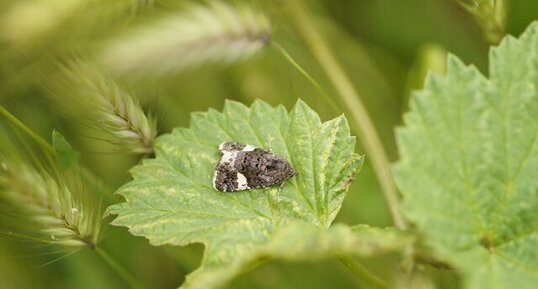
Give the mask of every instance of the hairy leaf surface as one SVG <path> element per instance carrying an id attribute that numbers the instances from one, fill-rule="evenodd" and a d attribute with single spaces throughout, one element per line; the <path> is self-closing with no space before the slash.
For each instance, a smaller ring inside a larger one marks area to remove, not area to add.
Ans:
<path id="1" fill-rule="evenodd" d="M 177 128 L 170 134 L 159 137 L 156 142 L 156 158 L 146 161 L 132 171 L 134 179 L 118 191 L 127 201 L 111 207 L 108 212 L 118 215 L 112 224 L 127 226 L 132 234 L 146 237 L 155 245 L 169 244 L 182 245 L 199 242 L 205 244 L 206 248 L 201 267 L 187 277 L 184 288 L 213 288 L 223 284 L 259 258 L 272 257 L 295 260 L 315 259 L 341 253 L 364 255 L 404 246 L 403 238 L 394 231 L 377 229 L 355 228 L 340 225 L 327 229 L 337 214 L 350 184 L 363 161 L 362 156 L 354 153 L 355 138 L 351 137 L 346 119 L 342 116 L 322 123 L 317 114 L 300 100 L 289 114 L 282 105 L 275 108 L 258 100 L 250 107 L 229 100 L 222 113 L 215 110 L 193 114 L 190 128 Z M 290 161 L 299 174 L 285 182 L 282 188 L 276 187 L 231 193 L 218 192 L 212 186 L 213 171 L 220 157 L 218 145 L 226 141 L 236 141 L 272 150 Z M 374 239 L 379 240 L 379 245 L 372 245 Z"/>
<path id="2" fill-rule="evenodd" d="M 405 127 L 398 131 L 398 136 L 401 159 L 394 169 L 395 178 L 404 196 L 404 209 L 407 217 L 417 223 L 427 236 L 430 243 L 440 254 L 467 275 L 467 288 L 534 288 L 538 282 L 538 63 L 538 23 L 533 23 L 520 38 L 506 37 L 499 46 L 491 50 L 489 80 L 473 67 L 467 67 L 454 57 L 449 57 L 446 76 L 430 75 L 424 90 L 415 95 L 411 105 L 411 112 L 405 116 Z"/>

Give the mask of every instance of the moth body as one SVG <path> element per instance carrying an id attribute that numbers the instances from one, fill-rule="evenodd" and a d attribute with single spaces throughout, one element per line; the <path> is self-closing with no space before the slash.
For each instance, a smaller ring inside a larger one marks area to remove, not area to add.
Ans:
<path id="1" fill-rule="evenodd" d="M 286 159 L 276 155 L 272 152 L 264 150 L 252 145 L 233 142 L 226 142 L 219 145 L 219 150 L 223 153 L 215 169 L 213 181 L 213 185 L 216 190 L 223 192 L 229 192 L 247 190 L 267 187 L 279 184 L 292 177 L 297 174 L 291 165 Z"/>

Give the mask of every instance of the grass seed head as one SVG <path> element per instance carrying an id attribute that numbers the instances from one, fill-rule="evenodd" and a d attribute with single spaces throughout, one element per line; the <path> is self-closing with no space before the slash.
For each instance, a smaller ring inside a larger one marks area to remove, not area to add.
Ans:
<path id="1" fill-rule="evenodd" d="M 146 26 L 140 27 L 123 36 L 109 42 L 102 54 L 102 61 L 113 71 L 126 74 L 140 74 L 145 73 L 161 74 L 173 71 L 178 71 L 191 66 L 209 62 L 232 62 L 249 56 L 268 44 L 270 40 L 270 27 L 268 19 L 256 10 L 243 6 L 235 7 L 223 2 L 214 1 L 206 5 L 194 5 L 182 12 L 171 15 Z"/>
<path id="2" fill-rule="evenodd" d="M 9 217 L 28 221 L 13 223 L 10 227 L 14 230 L 20 229 L 21 234 L 16 235 L 23 236 L 45 243 L 71 247 L 87 246 L 91 247 L 95 246 L 99 238 L 100 226 L 100 206 L 84 195 L 89 192 L 80 192 L 74 193 L 68 188 L 67 184 L 59 182 L 56 178 L 44 171 L 40 171 L 22 163 L 9 163 L 4 159 L 0 173 L 0 201 L 5 204 L 9 211 L 4 213 L 9 214 Z"/>
<path id="3" fill-rule="evenodd" d="M 107 76 L 100 70 L 80 60 L 75 60 L 60 68 L 61 73 L 51 82 L 55 82 L 50 91 L 49 96 L 67 117 L 81 121 L 85 125 L 91 128 L 99 137 L 117 146 L 119 151 L 124 152 L 148 154 L 153 152 L 153 142 L 157 134 L 157 125 L 155 120 L 145 112 L 136 98 L 124 90 L 111 78 Z"/>

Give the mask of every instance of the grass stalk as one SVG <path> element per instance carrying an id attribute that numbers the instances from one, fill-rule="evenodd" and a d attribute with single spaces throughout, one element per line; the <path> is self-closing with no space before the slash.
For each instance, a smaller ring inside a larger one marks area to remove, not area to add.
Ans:
<path id="1" fill-rule="evenodd" d="M 54 151 L 51 145 L 41 137 L 34 132 L 23 123 L 16 117 L 2 106 L 0 104 L 0 114 L 4 116 L 7 119 L 13 124 L 20 129 L 25 133 L 32 139 L 37 143 L 49 154 L 53 154 L 55 152 Z"/>
<path id="2" fill-rule="evenodd" d="M 272 44 L 283 56 L 291 65 L 313 85 L 328 104 L 337 112 L 342 109 L 336 104 L 328 93 L 303 67 L 299 65 L 291 55 L 279 44 L 273 41 Z"/>
<path id="3" fill-rule="evenodd" d="M 353 86 L 349 77 L 344 71 L 331 51 L 323 39 L 310 18 L 307 8 L 300 0 L 289 1 L 289 6 L 291 15 L 296 24 L 297 29 L 308 45 L 316 58 L 324 69 L 328 77 L 333 84 L 349 111 L 352 119 L 357 128 L 370 158 L 377 178 L 383 191 L 384 197 L 395 225 L 400 229 L 406 229 L 407 225 L 399 209 L 399 198 L 397 190 L 389 171 L 390 163 L 379 136 L 364 104 L 361 97 Z"/>
<path id="4" fill-rule="evenodd" d="M 347 256 L 341 256 L 343 255 L 337 257 L 353 274 L 365 283 L 371 288 L 386 289 L 390 288 L 390 286 L 356 260 L 351 257 Z"/>
<path id="5" fill-rule="evenodd" d="M 14 125 L 20 129 L 33 140 L 40 145 L 42 149 L 46 152 L 50 159 L 54 153 L 54 150 L 50 143 L 40 136 L 33 131 L 23 123 L 16 117 L 2 106 L 0 104 L 0 115 L 2 115 L 9 121 Z M 100 190 L 111 191 L 112 189 L 106 186 L 106 184 L 102 181 L 92 172 L 83 166 L 79 166 L 81 176 L 85 182 L 92 186 L 92 189 L 96 190 Z M 111 194 L 103 194 L 108 203 L 112 203 L 114 200 Z"/>
<path id="6" fill-rule="evenodd" d="M 7 236 L 34 242 L 60 246 L 67 249 L 68 253 L 42 265 L 45 266 L 74 254 L 85 247 L 92 249 L 132 288 L 145 288 L 133 276 L 97 244 L 102 216 L 100 209 L 101 204 L 93 203 L 88 203 L 87 199 L 82 196 L 81 192 L 70 191 L 67 185 L 45 173 L 22 164 L 13 166 L 3 161 L 0 167 L 0 189 L 3 198 L 13 204 L 16 209 L 25 212 L 25 217 L 29 216 L 32 222 L 39 225 L 33 234 L 25 233 L 28 229 L 24 227 L 21 234 L 16 231 L 0 232 Z M 55 154 L 54 148 L 44 139 L 33 131 L 3 107 L 0 105 L 0 115 L 2 115 L 18 129 L 41 146 L 45 153 L 51 157 Z M 89 171 L 84 170 L 79 173 L 84 180 L 97 188 L 96 179 Z M 0 159 L 4 160 L 4 155 L 0 154 Z M 26 222 L 22 225 L 31 224 Z M 15 223 L 13 228 L 17 229 Z"/>

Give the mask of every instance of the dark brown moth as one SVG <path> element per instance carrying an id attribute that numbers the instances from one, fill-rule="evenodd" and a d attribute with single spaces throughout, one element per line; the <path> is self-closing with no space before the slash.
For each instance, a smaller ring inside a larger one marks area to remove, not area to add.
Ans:
<path id="1" fill-rule="evenodd" d="M 247 190 L 267 187 L 279 184 L 292 177 L 298 174 L 287 160 L 269 151 L 264 150 L 252 145 L 233 142 L 226 142 L 219 145 L 219 149 L 223 154 L 216 166 L 213 181 L 213 185 L 216 190 L 223 192 L 229 192 Z"/>

